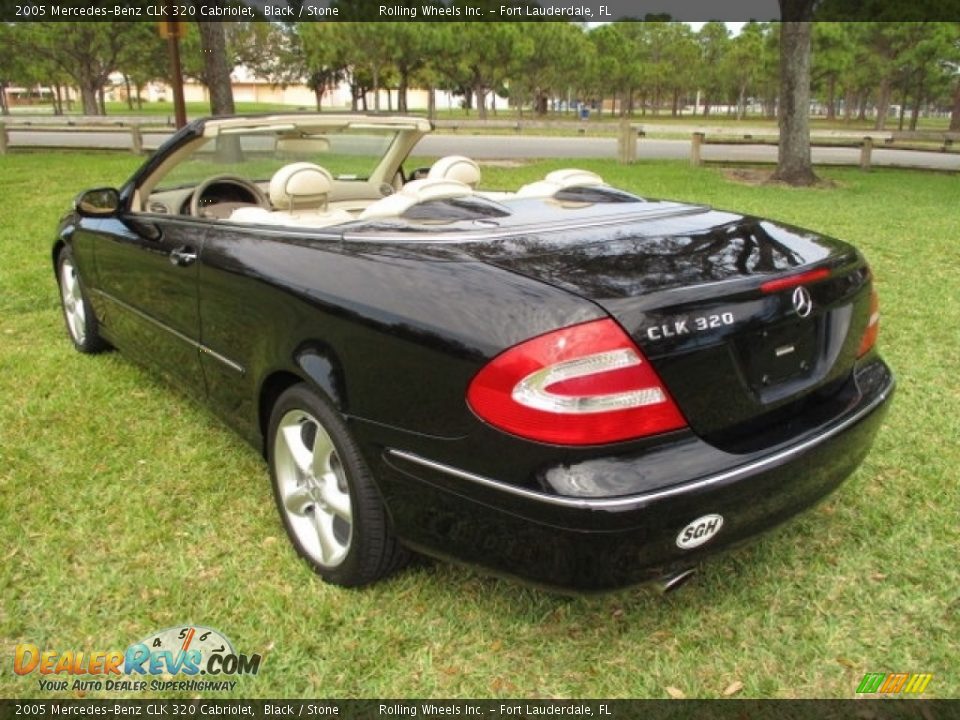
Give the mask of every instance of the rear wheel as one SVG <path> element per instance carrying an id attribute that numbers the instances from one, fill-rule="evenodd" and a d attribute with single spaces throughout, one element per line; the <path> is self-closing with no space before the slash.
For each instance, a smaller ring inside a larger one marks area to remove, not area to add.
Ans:
<path id="1" fill-rule="evenodd" d="M 342 586 L 359 586 L 377 581 L 400 567 L 408 558 L 408 552 L 398 544 L 389 527 L 385 510 L 365 462 L 339 414 L 307 385 L 299 384 L 285 391 L 276 402 L 271 415 L 268 434 L 268 456 L 275 499 L 287 533 L 296 550 L 325 581 Z"/>
<path id="2" fill-rule="evenodd" d="M 99 327 L 96 317 L 85 293 L 70 247 L 64 246 L 60 251 L 57 258 L 57 276 L 64 318 L 68 333 L 76 349 L 83 353 L 97 353 L 109 347 L 99 334 Z"/>

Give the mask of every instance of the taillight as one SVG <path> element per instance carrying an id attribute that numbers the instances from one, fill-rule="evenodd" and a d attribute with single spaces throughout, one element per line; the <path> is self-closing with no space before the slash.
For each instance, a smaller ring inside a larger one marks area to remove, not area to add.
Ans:
<path id="1" fill-rule="evenodd" d="M 872 349 L 876 342 L 879 328 L 879 302 L 878 295 L 875 289 L 871 287 L 869 311 L 870 315 L 867 327 L 862 337 L 858 352 L 858 357 L 863 356 Z"/>
<path id="2" fill-rule="evenodd" d="M 528 340 L 505 351 L 489 362 L 471 381 L 467 394 L 468 405 L 481 419 L 504 431 L 536 441 L 570 445 L 589 445 L 627 440 L 683 428 L 686 421 L 653 368 L 626 333 L 612 319 L 603 319 L 565 328 Z"/>
<path id="3" fill-rule="evenodd" d="M 826 278 L 831 274 L 828 268 L 821 268 L 794 275 L 764 282 L 761 286 L 761 291 L 765 293 L 771 293 L 806 284 L 822 280 Z"/>

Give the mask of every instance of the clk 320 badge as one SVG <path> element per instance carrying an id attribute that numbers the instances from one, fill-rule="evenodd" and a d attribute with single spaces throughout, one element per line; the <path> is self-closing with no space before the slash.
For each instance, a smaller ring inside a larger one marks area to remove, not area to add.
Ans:
<path id="1" fill-rule="evenodd" d="M 676 320 L 647 328 L 646 334 L 649 339 L 655 341 L 690 334 L 694 332 L 701 332 L 720 327 L 734 325 L 735 319 L 732 312 L 721 313 Z"/>

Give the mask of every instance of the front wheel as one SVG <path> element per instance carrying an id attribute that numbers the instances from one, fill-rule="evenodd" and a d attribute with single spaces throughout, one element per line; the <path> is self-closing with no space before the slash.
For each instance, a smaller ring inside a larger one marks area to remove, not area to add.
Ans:
<path id="1" fill-rule="evenodd" d="M 98 322 L 83 288 L 70 247 L 64 246 L 60 251 L 57 258 L 57 277 L 60 293 L 61 305 L 68 333 L 75 347 L 79 352 L 91 354 L 99 352 L 107 348 L 107 344 L 100 335 Z"/>
<path id="2" fill-rule="evenodd" d="M 365 462 L 339 414 L 306 384 L 299 384 L 282 393 L 272 410 L 268 434 L 268 457 L 275 499 L 287 533 L 296 550 L 324 580 L 333 584 L 351 587 L 373 583 L 399 568 L 408 559 L 408 553 L 396 540 L 389 526 L 385 510 Z"/>

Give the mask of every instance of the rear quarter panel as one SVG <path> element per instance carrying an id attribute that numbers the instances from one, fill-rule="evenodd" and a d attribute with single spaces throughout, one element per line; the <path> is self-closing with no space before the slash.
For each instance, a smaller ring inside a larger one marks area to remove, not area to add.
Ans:
<path id="1" fill-rule="evenodd" d="M 603 311 L 589 301 L 512 272 L 467 259 L 434 258 L 413 246 L 406 247 L 341 241 L 337 236 L 321 237 L 293 232 L 221 227 L 209 233 L 201 256 L 199 296 L 203 344 L 234 366 L 207 354 L 203 361 L 214 408 L 252 439 L 257 436 L 259 393 L 264 380 L 278 371 L 311 378 L 348 417 L 393 430 L 440 438 L 466 436 L 478 424 L 464 401 L 468 382 L 485 361 L 519 341 L 563 326 L 604 316 Z"/>

